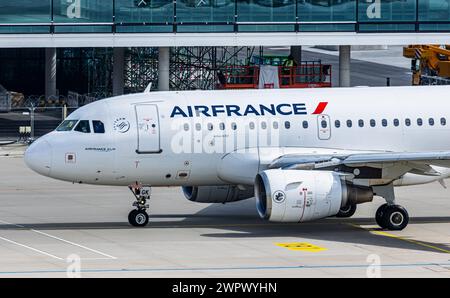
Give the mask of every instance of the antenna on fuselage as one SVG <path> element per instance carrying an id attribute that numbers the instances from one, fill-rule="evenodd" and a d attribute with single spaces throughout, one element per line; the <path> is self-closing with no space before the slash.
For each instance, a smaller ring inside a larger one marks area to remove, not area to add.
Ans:
<path id="1" fill-rule="evenodd" d="M 144 91 L 144 93 L 148 93 L 151 92 L 152 82 L 150 82 L 147 86 Z"/>

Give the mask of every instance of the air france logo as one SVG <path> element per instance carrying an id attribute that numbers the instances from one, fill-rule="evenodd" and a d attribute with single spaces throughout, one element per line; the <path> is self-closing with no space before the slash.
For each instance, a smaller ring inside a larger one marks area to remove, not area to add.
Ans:
<path id="1" fill-rule="evenodd" d="M 285 199 L 286 196 L 284 192 L 280 190 L 274 192 L 273 197 L 274 201 L 278 203 L 282 203 Z"/>
<path id="2" fill-rule="evenodd" d="M 113 126 L 114 130 L 118 131 L 120 133 L 125 133 L 130 129 L 130 125 L 129 121 L 128 121 L 124 118 L 119 118 L 115 120 Z"/>
<path id="3" fill-rule="evenodd" d="M 284 103 L 276 104 L 262 105 L 264 104 L 254 105 L 249 104 L 245 106 L 233 105 L 214 105 L 208 106 L 202 105 L 188 106 L 184 108 L 179 106 L 174 106 L 170 116 L 171 118 L 178 117 L 198 117 L 202 116 L 207 117 L 216 117 L 222 114 L 230 117 L 235 116 L 239 117 L 246 116 L 266 116 L 273 115 L 271 116 L 280 115 L 284 116 L 293 115 L 306 115 L 307 113 L 305 103 L 294 103 L 290 104 Z M 328 103 L 329 102 L 320 102 L 317 106 L 312 114 L 321 114 L 324 110 Z"/>

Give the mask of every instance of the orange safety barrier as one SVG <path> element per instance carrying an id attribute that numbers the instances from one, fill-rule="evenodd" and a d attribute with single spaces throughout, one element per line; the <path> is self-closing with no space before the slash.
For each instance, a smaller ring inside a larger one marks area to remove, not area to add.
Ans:
<path id="1" fill-rule="evenodd" d="M 331 87 L 331 65 L 315 64 L 303 64 L 303 65 L 291 67 L 279 66 L 278 76 L 279 75 L 280 88 L 312 88 Z"/>
<path id="2" fill-rule="evenodd" d="M 331 65 L 326 65 L 319 63 L 304 63 L 298 66 L 288 67 L 279 65 L 278 70 L 279 82 L 280 88 L 312 88 L 331 87 Z M 258 88 L 259 82 L 259 66 L 226 66 L 220 70 L 217 75 L 220 83 L 218 87 L 220 89 L 254 89 Z M 274 88 L 274 84 L 265 84 L 263 88 Z"/>
<path id="3" fill-rule="evenodd" d="M 218 74 L 220 84 L 222 89 L 255 89 L 258 87 L 259 79 L 259 67 L 255 66 L 225 66 Z M 221 78 L 220 72 L 223 76 Z"/>

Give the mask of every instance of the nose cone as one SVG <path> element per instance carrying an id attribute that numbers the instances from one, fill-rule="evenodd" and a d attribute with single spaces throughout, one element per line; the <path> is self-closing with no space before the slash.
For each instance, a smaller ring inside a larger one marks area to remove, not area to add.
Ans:
<path id="1" fill-rule="evenodd" d="M 52 156 L 51 147 L 47 140 L 39 139 L 32 143 L 26 151 L 24 157 L 26 165 L 31 169 L 36 172 L 42 175 L 49 176 L 51 170 Z"/>

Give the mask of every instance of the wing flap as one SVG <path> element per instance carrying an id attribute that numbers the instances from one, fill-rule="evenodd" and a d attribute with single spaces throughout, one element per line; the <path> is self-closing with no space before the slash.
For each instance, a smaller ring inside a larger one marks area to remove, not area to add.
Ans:
<path id="1" fill-rule="evenodd" d="M 385 152 L 377 153 L 360 153 L 328 155 L 298 155 L 292 154 L 281 156 L 273 161 L 268 168 L 310 169 L 314 169 L 327 168 L 335 166 L 343 165 L 351 167 L 366 166 L 378 167 L 389 164 L 395 165 L 401 163 L 408 166 L 412 169 L 425 175 L 438 175 L 439 173 L 429 166 L 433 165 L 450 168 L 450 151 L 439 151 L 435 152 Z"/>

